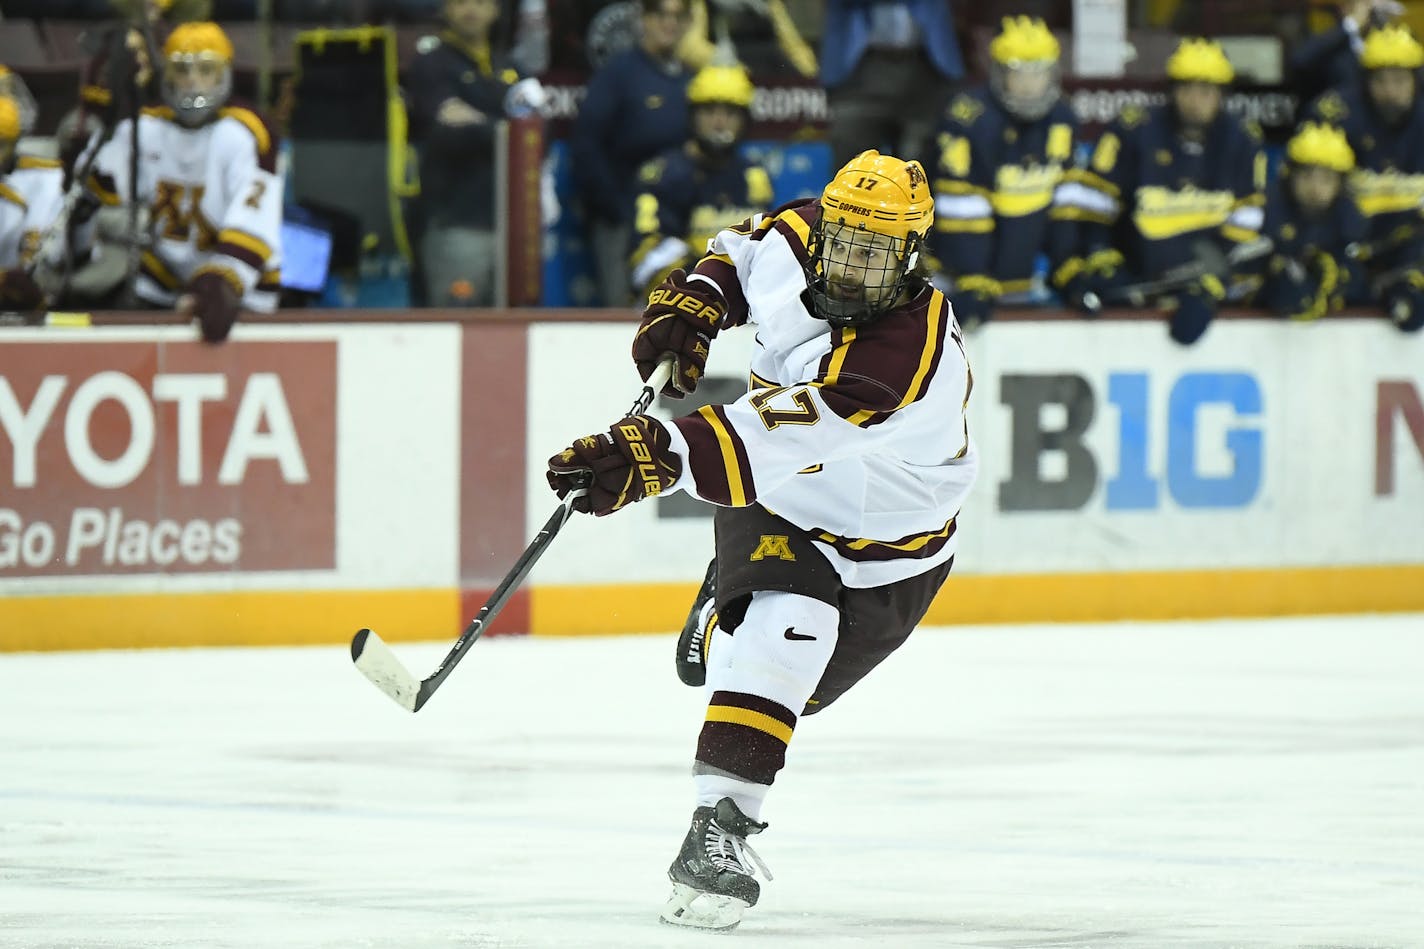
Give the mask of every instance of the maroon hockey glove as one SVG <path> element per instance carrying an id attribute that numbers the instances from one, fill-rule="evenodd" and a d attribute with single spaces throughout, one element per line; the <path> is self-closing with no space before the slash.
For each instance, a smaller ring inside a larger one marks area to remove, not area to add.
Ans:
<path id="1" fill-rule="evenodd" d="M 573 445 L 549 459 L 547 477 L 550 487 L 562 498 L 576 488 L 587 487 L 587 493 L 573 502 L 573 509 L 603 517 L 631 503 L 663 493 L 673 485 L 681 473 L 682 461 L 670 448 L 669 432 L 661 423 L 645 414 L 621 420 L 607 433 L 579 438 Z"/>
<path id="2" fill-rule="evenodd" d="M 228 279 L 216 271 L 200 271 L 190 281 L 187 292 L 191 299 L 191 312 L 198 319 L 204 341 L 211 343 L 219 343 L 225 340 L 237 318 L 240 308 L 240 295 Z"/>
<path id="3" fill-rule="evenodd" d="M 652 291 L 632 348 L 632 357 L 644 382 L 667 355 L 674 357 L 676 364 L 670 382 L 662 388 L 663 394 L 676 399 L 694 391 L 704 372 L 711 341 L 716 335 L 728 307 L 721 294 L 706 282 L 688 280 L 685 270 L 677 269 Z"/>
<path id="4" fill-rule="evenodd" d="M 11 310 L 28 311 L 41 309 L 44 304 L 44 293 L 27 272 L 20 267 L 0 272 L 0 308 Z"/>

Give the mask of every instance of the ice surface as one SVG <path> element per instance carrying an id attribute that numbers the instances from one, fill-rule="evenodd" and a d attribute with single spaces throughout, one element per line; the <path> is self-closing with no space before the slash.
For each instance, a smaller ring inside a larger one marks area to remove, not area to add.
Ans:
<path id="1" fill-rule="evenodd" d="M 403 947 L 1102 947 L 1106 949 L 1424 947 L 1424 616 L 1185 624 L 925 630 L 838 705 L 803 723 L 763 815 L 772 825 L 755 843 L 777 878 L 732 936 L 681 932 L 657 923 L 669 863 L 691 816 L 689 764 L 702 696 L 675 681 L 671 637 L 482 641 L 420 714 L 404 713 L 353 670 L 346 648 L 0 655 L 0 947 Z M 447 644 L 393 647 L 421 675 L 433 668 Z"/>

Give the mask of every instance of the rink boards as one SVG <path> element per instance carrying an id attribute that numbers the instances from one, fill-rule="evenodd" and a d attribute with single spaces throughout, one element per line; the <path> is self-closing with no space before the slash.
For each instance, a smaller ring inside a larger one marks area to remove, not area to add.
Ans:
<path id="1" fill-rule="evenodd" d="M 208 348 L 181 327 L 11 330 L 0 347 L 0 649 L 47 649 L 154 645 L 340 642 L 366 624 L 392 639 L 452 636 L 475 611 L 555 505 L 542 476 L 546 458 L 576 436 L 607 428 L 638 394 L 628 357 L 632 323 L 445 323 L 240 326 L 227 346 Z M 959 519 L 957 568 L 928 618 L 935 623 L 1225 616 L 1424 609 L 1424 339 L 1404 337 L 1378 320 L 1349 319 L 1304 326 L 1251 320 L 1220 321 L 1195 348 L 1175 347 L 1157 322 L 1003 322 L 967 340 L 975 378 L 970 427 L 984 460 L 977 491 Z M 506 610 L 494 631 L 562 635 L 676 628 L 711 552 L 710 508 L 677 495 L 602 519 L 575 518 Z M 743 391 L 751 331 L 735 330 L 716 342 L 704 389 L 719 402 Z M 666 418 L 689 407 L 665 400 L 655 410 Z"/>

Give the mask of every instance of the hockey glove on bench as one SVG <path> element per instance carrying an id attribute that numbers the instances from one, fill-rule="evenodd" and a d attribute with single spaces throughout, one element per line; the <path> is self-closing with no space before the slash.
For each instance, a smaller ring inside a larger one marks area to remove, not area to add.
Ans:
<path id="1" fill-rule="evenodd" d="M 678 268 L 652 291 L 632 348 L 632 357 L 643 380 L 647 380 L 664 357 L 672 355 L 676 363 L 671 379 L 661 392 L 676 399 L 694 391 L 704 372 L 711 342 L 718 332 L 727 307 L 720 293 L 706 282 L 689 280 L 685 271 Z"/>
<path id="2" fill-rule="evenodd" d="M 622 419 L 606 434 L 591 435 L 578 439 L 573 445 L 549 459 L 547 477 L 550 487 L 562 498 L 576 488 L 587 487 L 587 493 L 573 502 L 573 510 L 604 516 L 642 499 L 661 494 L 673 486 L 683 470 L 681 460 L 671 449 L 669 433 L 659 421 L 645 415 Z"/>

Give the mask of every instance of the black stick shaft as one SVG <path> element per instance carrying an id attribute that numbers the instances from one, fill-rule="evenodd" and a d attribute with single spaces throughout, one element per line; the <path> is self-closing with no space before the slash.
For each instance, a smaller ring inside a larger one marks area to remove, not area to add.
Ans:
<path id="1" fill-rule="evenodd" d="M 518 559 L 433 673 L 422 682 L 412 711 L 418 711 L 436 691 L 503 608 L 573 514 L 573 501 L 584 493 L 580 490 L 568 494 Z M 670 378 L 673 363 L 664 361 L 652 375 L 627 414 L 631 416 L 646 412 L 656 394 Z"/>

